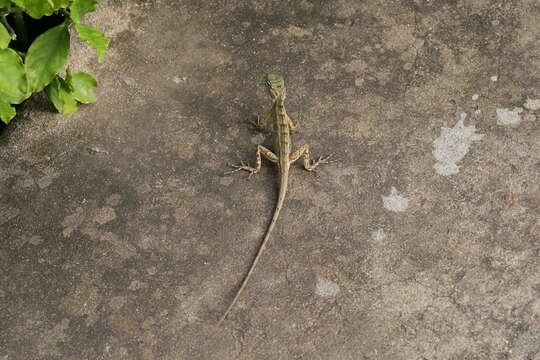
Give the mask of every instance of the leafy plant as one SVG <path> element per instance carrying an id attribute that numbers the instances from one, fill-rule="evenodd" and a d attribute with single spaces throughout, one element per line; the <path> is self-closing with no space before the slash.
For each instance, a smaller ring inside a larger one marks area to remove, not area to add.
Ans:
<path id="1" fill-rule="evenodd" d="M 72 73 L 68 67 L 64 78 L 58 74 L 63 70 L 68 58 L 70 49 L 70 38 L 69 27 L 73 24 L 78 37 L 97 51 L 99 63 L 103 62 L 109 41 L 99 29 L 82 23 L 84 15 L 95 10 L 99 0 L 0 0 L 0 120 L 7 124 L 17 114 L 13 105 L 20 104 L 35 92 L 44 91 L 59 112 L 71 114 L 77 111 L 78 103 L 91 103 L 97 101 L 93 91 L 98 84 L 95 78 L 90 74 L 83 72 Z"/>

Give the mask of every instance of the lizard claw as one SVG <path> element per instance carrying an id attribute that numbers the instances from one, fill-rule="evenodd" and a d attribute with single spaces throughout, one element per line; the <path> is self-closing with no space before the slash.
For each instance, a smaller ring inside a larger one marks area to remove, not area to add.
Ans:
<path id="1" fill-rule="evenodd" d="M 330 154 L 330 155 L 323 158 L 324 157 L 318 157 L 317 160 L 312 160 L 309 167 L 306 167 L 306 170 L 313 172 L 318 176 L 318 174 L 316 170 L 315 170 L 319 165 L 323 164 L 327 164 L 332 163 L 337 161 L 335 160 L 330 160 L 330 159 L 333 155 L 334 154 Z"/>
<path id="2" fill-rule="evenodd" d="M 231 174 L 241 170 L 244 170 L 250 172 L 248 178 L 251 178 L 252 175 L 259 172 L 260 171 L 255 168 L 251 167 L 243 162 L 244 161 L 241 161 L 241 165 L 237 165 L 229 164 L 228 165 L 236 169 L 229 171 L 224 174 L 226 175 Z"/>
<path id="3" fill-rule="evenodd" d="M 334 154 L 331 154 L 327 156 L 323 158 L 324 157 L 319 157 L 315 163 L 318 164 L 328 164 L 337 162 L 337 159 L 330 159 L 332 158 Z"/>

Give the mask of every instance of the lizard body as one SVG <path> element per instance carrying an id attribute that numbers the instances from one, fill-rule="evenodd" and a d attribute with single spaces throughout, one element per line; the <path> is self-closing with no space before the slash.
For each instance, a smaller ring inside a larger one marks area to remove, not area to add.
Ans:
<path id="1" fill-rule="evenodd" d="M 239 166 L 232 166 L 236 168 L 231 173 L 241 170 L 249 171 L 251 175 L 259 172 L 261 167 L 261 155 L 270 161 L 277 164 L 280 183 L 278 197 L 272 219 L 261 244 L 251 265 L 232 301 L 227 309 L 219 320 L 219 324 L 225 319 L 234 306 L 255 269 L 257 264 L 267 245 L 272 231 L 276 223 L 283 205 L 287 190 L 290 165 L 301 157 L 303 157 L 304 163 L 304 168 L 309 171 L 313 171 L 320 164 L 328 163 L 329 156 L 324 159 L 320 158 L 312 163 L 309 156 L 309 146 L 306 144 L 302 146 L 296 151 L 291 153 L 292 147 L 291 134 L 296 130 L 296 126 L 292 120 L 287 114 L 285 109 L 284 102 L 286 95 L 286 91 L 283 77 L 273 74 L 268 74 L 266 78 L 266 84 L 273 102 L 271 109 L 265 117 L 256 124 L 259 129 L 266 129 L 269 121 L 272 121 L 273 144 L 274 152 L 260 145 L 257 147 L 255 167 L 251 167 L 243 163 Z"/>

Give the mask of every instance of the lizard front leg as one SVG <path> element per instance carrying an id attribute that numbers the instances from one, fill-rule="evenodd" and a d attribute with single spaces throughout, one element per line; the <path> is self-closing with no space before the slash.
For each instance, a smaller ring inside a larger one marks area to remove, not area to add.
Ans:
<path id="1" fill-rule="evenodd" d="M 248 166 L 242 162 L 241 165 L 231 165 L 236 169 L 226 173 L 227 174 L 233 173 L 237 171 L 244 170 L 250 172 L 250 176 L 254 174 L 259 172 L 261 167 L 261 155 L 270 161 L 274 163 L 278 163 L 278 156 L 268 149 L 263 146 L 258 145 L 256 155 L 256 162 L 255 167 Z"/>
<path id="2" fill-rule="evenodd" d="M 258 116 L 257 117 L 257 122 L 252 122 L 253 126 L 254 125 L 257 130 L 265 130 L 267 127 L 268 122 L 270 119 L 273 113 L 273 106 L 262 119 Z"/>
<path id="3" fill-rule="evenodd" d="M 321 164 L 325 164 L 330 163 L 330 157 L 333 155 L 330 155 L 324 158 L 319 157 L 316 161 L 311 162 L 310 158 L 309 147 L 307 144 L 301 145 L 301 147 L 291 154 L 290 158 L 291 164 L 297 160 L 301 157 L 303 157 L 304 164 L 304 168 L 309 171 L 313 171 Z"/>

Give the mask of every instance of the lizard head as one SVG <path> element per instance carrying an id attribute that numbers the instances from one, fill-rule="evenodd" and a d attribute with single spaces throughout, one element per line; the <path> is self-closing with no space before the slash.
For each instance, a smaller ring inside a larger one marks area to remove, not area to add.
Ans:
<path id="1" fill-rule="evenodd" d="M 270 95 L 271 96 L 273 100 L 275 100 L 279 97 L 280 97 L 284 98 L 286 93 L 284 82 L 284 80 L 282 76 L 274 74 L 268 74 L 266 77 L 266 84 L 268 88 Z"/>

